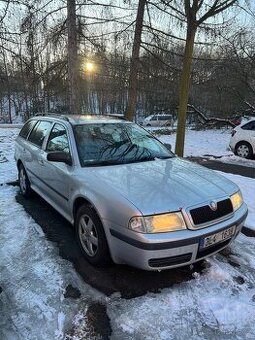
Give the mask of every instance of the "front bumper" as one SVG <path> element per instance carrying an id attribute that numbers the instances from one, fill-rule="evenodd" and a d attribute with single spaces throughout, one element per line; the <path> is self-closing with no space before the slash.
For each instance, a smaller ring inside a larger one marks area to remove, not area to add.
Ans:
<path id="1" fill-rule="evenodd" d="M 157 270 L 173 268 L 194 263 L 208 256 L 216 253 L 224 248 L 232 242 L 241 230 L 243 226 L 248 213 L 247 205 L 244 202 L 243 205 L 236 211 L 232 217 L 224 221 L 211 226 L 196 230 L 185 230 L 167 233 L 147 234 L 137 233 L 126 228 L 115 227 L 106 223 L 107 238 L 112 258 L 115 263 L 123 263 L 146 270 Z M 216 244 L 210 247 L 203 249 L 199 249 L 200 240 L 205 237 L 209 236 L 232 226 L 236 226 L 235 234 L 232 238 Z"/>

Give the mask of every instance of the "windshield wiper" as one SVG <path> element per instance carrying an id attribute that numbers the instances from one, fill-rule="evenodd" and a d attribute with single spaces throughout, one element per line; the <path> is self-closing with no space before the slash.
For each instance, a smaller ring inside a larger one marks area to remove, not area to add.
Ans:
<path id="1" fill-rule="evenodd" d="M 159 159 L 162 160 L 171 158 L 176 157 L 174 155 L 171 155 L 167 156 L 156 156 L 155 159 Z"/>
<path id="2" fill-rule="evenodd" d="M 114 165 L 122 164 L 123 162 L 116 160 L 103 160 L 105 161 L 94 162 L 90 162 L 84 163 L 84 166 L 87 167 L 101 166 Z"/>
<path id="3" fill-rule="evenodd" d="M 106 160 L 95 162 L 90 162 L 84 163 L 84 166 L 87 167 L 102 166 L 115 165 L 126 164 L 143 162 L 150 161 L 154 161 L 158 159 L 165 159 L 172 158 L 172 156 L 155 157 L 151 156 L 146 156 L 148 157 L 143 157 L 131 159 L 110 160 Z"/>

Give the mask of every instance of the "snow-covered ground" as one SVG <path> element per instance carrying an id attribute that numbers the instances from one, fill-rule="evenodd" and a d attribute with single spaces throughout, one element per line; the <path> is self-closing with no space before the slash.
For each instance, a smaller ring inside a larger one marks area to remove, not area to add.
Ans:
<path id="1" fill-rule="evenodd" d="M 204 156 L 212 159 L 220 157 L 220 161 L 223 162 L 241 165 L 251 167 L 255 167 L 255 160 L 247 160 L 234 155 L 232 151 L 228 150 L 229 143 L 230 139 L 230 134 L 231 130 L 227 129 L 222 130 L 205 130 L 203 131 L 187 130 L 185 140 L 184 157 L 192 156 L 197 157 L 202 157 Z M 175 148 L 176 133 L 169 135 L 159 135 L 158 138 L 164 142 L 172 145 L 172 149 L 174 152 Z"/>
<path id="2" fill-rule="evenodd" d="M 147 339 L 173 340 L 192 339 L 255 339 L 255 327 L 254 323 L 255 313 L 255 262 L 254 258 L 255 240 L 240 235 L 232 247 L 229 257 L 238 267 L 230 266 L 225 256 L 219 254 L 207 260 L 208 268 L 204 270 L 202 274 L 194 274 L 194 280 L 176 285 L 174 287 L 165 289 L 159 294 L 148 293 L 147 295 L 131 300 L 116 299 L 111 301 L 108 306 L 108 313 L 111 319 L 114 333 L 116 339 Z"/>
<path id="3" fill-rule="evenodd" d="M 207 266 L 202 273 L 195 273 L 193 280 L 164 289 L 158 294 L 148 293 L 144 296 L 128 300 L 120 298 L 118 294 L 106 297 L 93 289 L 82 280 L 69 262 L 60 258 L 57 247 L 46 239 L 41 229 L 16 201 L 15 196 L 18 189 L 4 184 L 17 178 L 15 163 L 13 159 L 13 142 L 18 129 L 0 129 L 0 184 L 0 223 L 0 340 L 33 339 L 43 340 L 54 339 L 96 339 L 90 335 L 86 326 L 86 310 L 91 301 L 98 300 L 106 304 L 113 332 L 112 339 L 142 339 L 255 339 L 255 238 L 249 238 L 241 234 L 230 247 L 230 251 L 212 257 L 207 260 Z M 200 132 L 190 131 L 187 136 L 187 155 L 209 154 L 220 155 L 220 149 L 224 148 L 229 136 L 219 132 Z M 255 229 L 255 180 L 236 175 L 221 173 L 223 175 L 237 183 L 241 188 L 250 211 L 246 226 Z M 81 291 L 81 298 L 75 300 L 64 297 L 65 288 L 70 284 Z M 74 328 L 70 336 L 63 335 L 72 323 Z M 174 137 L 163 137 L 173 144 Z M 212 148 L 212 140 L 217 143 Z"/>
<path id="4" fill-rule="evenodd" d="M 186 132 L 185 143 L 184 156 L 205 156 L 203 155 L 212 156 L 223 156 L 223 155 L 227 156 L 232 154 L 232 152 L 227 150 L 229 144 L 230 134 L 230 130 L 207 130 L 201 131 L 189 130 Z M 163 135 L 159 137 L 163 142 L 168 143 L 172 145 L 172 149 L 175 150 L 176 133 L 169 135 Z"/>

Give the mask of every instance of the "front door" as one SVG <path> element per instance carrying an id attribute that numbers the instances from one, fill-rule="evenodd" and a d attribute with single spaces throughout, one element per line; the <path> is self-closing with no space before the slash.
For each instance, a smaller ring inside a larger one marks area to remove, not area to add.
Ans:
<path id="1" fill-rule="evenodd" d="M 70 180 L 73 167 L 62 162 L 53 162 L 47 160 L 47 156 L 48 152 L 57 151 L 64 152 L 71 156 L 70 146 L 68 134 L 66 129 L 64 125 L 57 123 L 56 122 L 50 133 L 45 150 L 44 149 L 43 161 L 45 166 L 41 168 L 41 177 L 44 183 L 44 194 L 53 202 L 53 206 L 56 205 L 62 211 L 64 215 L 68 213 L 69 205 L 69 200 Z"/>

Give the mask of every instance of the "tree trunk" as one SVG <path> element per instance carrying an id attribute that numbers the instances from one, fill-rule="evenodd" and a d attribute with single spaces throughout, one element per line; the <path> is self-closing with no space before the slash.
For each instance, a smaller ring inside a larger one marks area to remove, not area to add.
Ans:
<path id="1" fill-rule="evenodd" d="M 130 69 L 130 75 L 129 82 L 128 97 L 127 110 L 126 108 L 125 118 L 132 121 L 135 113 L 136 104 L 137 100 L 137 82 L 138 82 L 137 78 L 139 63 L 139 54 L 141 42 L 142 29 L 143 23 L 144 12 L 146 0 L 139 0 L 137 15 L 136 20 L 135 34 L 134 39 L 132 53 Z"/>
<path id="2" fill-rule="evenodd" d="M 191 74 L 192 60 L 194 45 L 196 31 L 197 27 L 190 24 L 190 27 L 188 27 L 187 32 L 185 48 L 184 54 L 183 65 L 181 76 L 179 94 L 178 122 L 177 131 L 175 153 L 179 156 L 183 157 L 184 147 L 185 134 L 186 114 L 188 102 Z"/>
<path id="3" fill-rule="evenodd" d="M 9 120 L 10 124 L 12 124 L 11 105 L 11 96 L 10 81 L 8 69 L 7 65 L 6 54 L 4 50 L 3 51 L 3 59 L 5 72 L 6 78 L 7 91 L 8 103 L 8 112 Z"/>
<path id="4" fill-rule="evenodd" d="M 67 0 L 67 16 L 68 38 L 68 78 L 69 100 L 69 109 L 72 114 L 80 114 L 79 88 L 78 85 L 78 63 L 77 44 L 76 21 L 76 0 Z"/>

